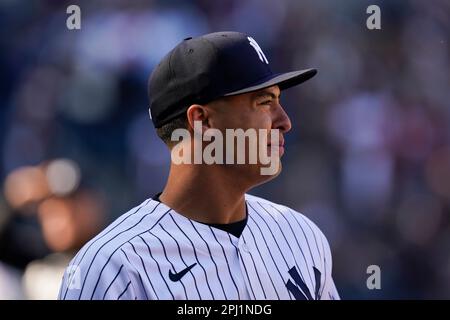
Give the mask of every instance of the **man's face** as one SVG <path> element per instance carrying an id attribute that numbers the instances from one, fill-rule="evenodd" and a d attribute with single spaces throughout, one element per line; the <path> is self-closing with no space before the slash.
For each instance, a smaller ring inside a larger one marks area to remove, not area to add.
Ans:
<path id="1" fill-rule="evenodd" d="M 208 115 L 209 127 L 219 129 L 225 135 L 226 129 L 255 129 L 258 134 L 257 137 L 258 151 L 261 147 L 269 158 L 272 153 L 273 148 L 277 148 L 280 156 L 275 158 L 277 162 L 284 152 L 284 139 L 283 135 L 291 129 L 291 123 L 289 118 L 280 104 L 280 90 L 278 86 L 273 86 L 258 91 L 224 98 L 207 105 L 208 111 Z M 237 153 L 244 152 L 246 157 L 246 164 L 237 166 L 242 173 L 250 176 L 254 179 L 255 174 L 262 175 L 259 170 L 262 165 L 258 159 L 258 164 L 248 164 L 249 148 L 251 148 L 247 140 L 245 149 L 235 148 L 235 161 Z M 272 141 L 271 136 L 271 129 L 277 129 L 279 134 L 277 141 Z M 260 129 L 265 129 L 266 134 L 262 137 L 259 134 Z M 262 182 L 271 178 L 270 175 L 259 179 Z M 279 171 L 271 177 L 274 177 L 281 171 L 281 165 Z"/>

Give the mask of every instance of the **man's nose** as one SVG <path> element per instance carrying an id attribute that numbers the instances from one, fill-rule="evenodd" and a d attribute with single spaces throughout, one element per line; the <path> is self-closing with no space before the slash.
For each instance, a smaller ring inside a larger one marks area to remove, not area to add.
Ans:
<path id="1" fill-rule="evenodd" d="M 274 117 L 272 125 L 274 129 L 278 129 L 283 133 L 285 133 L 289 131 L 292 127 L 292 125 L 289 117 L 281 105 L 279 103 L 274 112 Z"/>

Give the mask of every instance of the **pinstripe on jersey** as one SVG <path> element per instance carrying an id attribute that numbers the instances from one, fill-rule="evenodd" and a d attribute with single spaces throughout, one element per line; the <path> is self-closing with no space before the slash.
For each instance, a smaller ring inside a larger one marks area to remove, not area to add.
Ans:
<path id="1" fill-rule="evenodd" d="M 82 248 L 71 262 L 64 275 L 58 299 L 340 299 L 331 276 L 332 262 L 329 245 L 325 237 L 315 224 L 301 214 L 288 208 L 254 196 L 246 195 L 248 214 L 247 224 L 239 238 L 219 229 L 189 219 L 179 214 L 162 203 L 149 199 L 119 218 Z"/>

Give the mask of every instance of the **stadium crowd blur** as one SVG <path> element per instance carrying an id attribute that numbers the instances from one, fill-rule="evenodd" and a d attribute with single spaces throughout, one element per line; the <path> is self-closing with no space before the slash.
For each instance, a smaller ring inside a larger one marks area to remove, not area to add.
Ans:
<path id="1" fill-rule="evenodd" d="M 333 250 L 335 282 L 343 299 L 450 298 L 450 3 L 444 0 L 420 1 L 245 0 L 198 1 L 30 1 L 8 0 L 0 3 L 0 299 L 55 299 L 64 268 L 77 249 L 117 217 L 161 190 L 168 172 L 170 154 L 156 135 L 148 115 L 147 77 L 160 58 L 185 37 L 221 30 L 241 31 L 252 35 L 264 50 L 274 71 L 282 71 L 314 67 L 320 71 L 312 81 L 283 93 L 282 102 L 293 123 L 293 129 L 286 136 L 286 153 L 283 159 L 283 172 L 276 180 L 255 189 L 252 193 L 292 207 L 310 217 L 326 234 Z M 67 6 L 74 3 L 81 7 L 81 30 L 66 29 Z M 366 9 L 372 3 L 381 7 L 381 30 L 368 30 Z M 378 265 L 381 270 L 381 290 L 369 290 L 366 285 L 369 265 Z"/>

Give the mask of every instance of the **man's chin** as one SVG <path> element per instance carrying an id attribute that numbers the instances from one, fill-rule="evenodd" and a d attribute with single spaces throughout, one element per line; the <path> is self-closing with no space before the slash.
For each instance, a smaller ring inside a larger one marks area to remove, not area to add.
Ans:
<path id="1" fill-rule="evenodd" d="M 256 177 L 256 172 L 254 178 L 255 184 L 254 186 L 260 185 L 266 183 L 275 178 L 281 173 L 282 169 L 282 165 L 281 161 L 278 161 L 278 163 L 277 168 L 269 168 L 269 166 L 265 165 L 258 165 L 258 170 L 257 175 Z"/>

